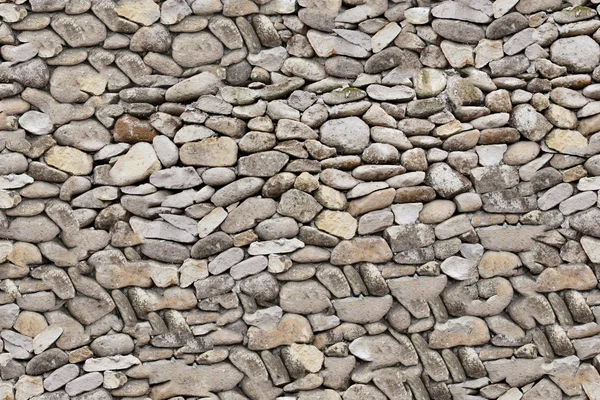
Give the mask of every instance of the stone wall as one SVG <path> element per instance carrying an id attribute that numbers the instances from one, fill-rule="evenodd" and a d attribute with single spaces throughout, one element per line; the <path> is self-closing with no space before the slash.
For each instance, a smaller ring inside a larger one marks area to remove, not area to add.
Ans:
<path id="1" fill-rule="evenodd" d="M 594 0 L 462 0 L 438 2 L 423 0 L 4 0 L 0 3 L 0 196 L 0 400 L 210 399 L 390 400 L 519 400 L 600 399 L 600 205 L 600 45 L 600 24 Z"/>

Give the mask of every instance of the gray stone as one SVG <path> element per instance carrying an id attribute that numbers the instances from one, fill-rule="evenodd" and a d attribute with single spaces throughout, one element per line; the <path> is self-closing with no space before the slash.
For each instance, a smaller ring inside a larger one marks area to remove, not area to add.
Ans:
<path id="1" fill-rule="evenodd" d="M 107 33 L 105 25 L 97 18 L 89 14 L 73 15 L 59 14 L 55 14 L 52 19 L 51 25 L 55 32 L 59 35 L 72 47 L 84 47 L 97 45 L 106 39 Z"/>
<path id="2" fill-rule="evenodd" d="M 571 73 L 591 72 L 600 61 L 600 46 L 588 36 L 574 36 L 576 37 L 563 38 L 556 40 L 550 48 L 550 57 L 553 62 L 559 65 L 565 66 Z"/>
<path id="3" fill-rule="evenodd" d="M 200 32 L 196 33 L 182 33 L 176 36 L 172 44 L 172 55 L 174 60 L 183 67 L 195 67 L 211 63 L 220 59 L 223 55 L 223 46 L 217 38 L 208 32 Z"/>
<path id="4" fill-rule="evenodd" d="M 321 128 L 321 140 L 324 144 L 335 148 L 343 154 L 356 154 L 360 153 L 367 147 L 369 138 L 369 131 L 368 127 L 363 121 L 356 117 L 348 117 L 325 122 Z"/>
<path id="5" fill-rule="evenodd" d="M 436 163 L 428 167 L 427 176 L 425 182 L 435 190 L 441 196 L 445 198 L 451 198 L 470 189 L 472 185 L 470 181 L 464 176 L 452 168 L 448 164 L 442 163 Z"/>

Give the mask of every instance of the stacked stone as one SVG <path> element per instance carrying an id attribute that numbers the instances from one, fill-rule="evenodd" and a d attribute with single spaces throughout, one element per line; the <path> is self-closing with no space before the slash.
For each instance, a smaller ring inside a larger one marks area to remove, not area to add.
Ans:
<path id="1" fill-rule="evenodd" d="M 16 0 L 0 4 L 0 341 L 0 400 L 211 399 L 227 400 L 502 399 L 600 399 L 600 205 L 600 21 L 595 0 L 463 0 L 436 2 L 428 0 Z"/>

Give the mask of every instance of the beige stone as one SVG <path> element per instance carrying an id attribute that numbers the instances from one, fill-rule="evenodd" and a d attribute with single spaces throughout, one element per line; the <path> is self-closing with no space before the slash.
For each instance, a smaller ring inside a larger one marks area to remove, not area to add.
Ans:
<path id="1" fill-rule="evenodd" d="M 16 321 L 14 327 L 15 330 L 22 334 L 33 338 L 49 326 L 44 316 L 38 313 L 29 311 L 22 311 Z"/>
<path id="2" fill-rule="evenodd" d="M 261 329 L 253 326 L 248 329 L 248 348 L 251 350 L 265 350 L 284 345 L 290 345 L 294 343 L 308 343 L 312 341 L 313 337 L 312 329 L 307 319 L 297 314 L 285 314 L 281 319 L 279 323 L 276 327 L 268 329 Z"/>
<path id="3" fill-rule="evenodd" d="M 348 213 L 341 211 L 335 211 L 325 210 L 318 215 L 315 219 L 315 225 L 321 230 L 344 239 L 352 239 L 355 235 L 357 228 L 357 220 Z"/>
<path id="4" fill-rule="evenodd" d="M 431 348 L 436 349 L 449 348 L 463 345 L 466 346 L 475 346 L 487 343 L 490 339 L 489 331 L 485 321 L 480 318 L 467 316 L 449 320 L 444 323 L 439 323 L 435 325 L 434 329 L 429 338 L 429 344 Z"/>
<path id="5" fill-rule="evenodd" d="M 592 269 L 588 266 L 584 264 L 564 264 L 554 268 L 547 268 L 537 277 L 536 284 L 536 291 L 541 292 L 554 292 L 566 289 L 585 290 L 589 290 L 597 286 L 598 282 Z"/>
<path id="6" fill-rule="evenodd" d="M 321 370 L 324 359 L 324 355 L 319 349 L 312 345 L 302 344 L 295 344 L 295 343 L 286 348 L 286 358 L 293 363 L 301 365 L 306 371 L 315 373 Z"/>
<path id="7" fill-rule="evenodd" d="M 113 166 L 109 173 L 110 178 L 115 185 L 122 186 L 130 185 L 147 179 L 152 173 L 161 169 L 161 165 L 155 152 L 153 146 L 149 143 L 142 142 L 133 145 L 125 155 L 121 156 Z"/>
<path id="8" fill-rule="evenodd" d="M 564 154 L 579 156 L 584 156 L 587 154 L 588 146 L 587 139 L 582 134 L 577 131 L 571 130 L 555 129 L 549 133 L 545 140 L 546 145 L 550 148 Z"/>
<path id="9" fill-rule="evenodd" d="M 44 159 L 48 165 L 55 167 L 58 169 L 74 175 L 87 175 L 91 173 L 93 166 L 93 160 L 91 156 L 81 151 L 71 147 L 55 146 L 47 151 L 44 156 Z"/>
<path id="10" fill-rule="evenodd" d="M 511 276 L 514 274 L 514 270 L 521 265 L 521 260 L 516 254 L 508 252 L 498 251 L 500 252 L 493 251 L 489 251 L 484 254 L 479 263 L 478 267 L 480 276 L 483 278 L 489 278 L 495 276 Z"/>
<path id="11" fill-rule="evenodd" d="M 380 237 L 361 237 L 350 240 L 346 240 L 339 243 L 334 249 L 331 256 L 330 262 L 335 265 L 341 265 L 352 264 L 362 262 L 382 263 L 388 261 L 392 258 L 393 254 L 386 241 Z"/>
<path id="12" fill-rule="evenodd" d="M 118 15 L 137 23 L 148 26 L 157 21 L 160 17 L 160 8 L 153 0 L 122 0 L 118 3 L 117 12 Z"/>
<path id="13" fill-rule="evenodd" d="M 185 143 L 180 150 L 180 156 L 181 162 L 185 165 L 199 166 L 218 167 L 231 166 L 236 164 L 238 151 L 237 144 L 231 138 L 225 137 L 205 138 L 199 142 Z"/>

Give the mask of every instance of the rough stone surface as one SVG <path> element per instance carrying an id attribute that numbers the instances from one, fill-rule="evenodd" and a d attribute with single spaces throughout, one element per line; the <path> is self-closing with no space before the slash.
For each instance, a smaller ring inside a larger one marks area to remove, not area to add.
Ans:
<path id="1" fill-rule="evenodd" d="M 600 399 L 600 295 L 598 289 L 600 257 L 600 19 L 597 0 L 417 0 L 21 0 L 0 2 L 0 328 L 0 400 L 210 399 L 231 400 L 500 399 Z"/>

